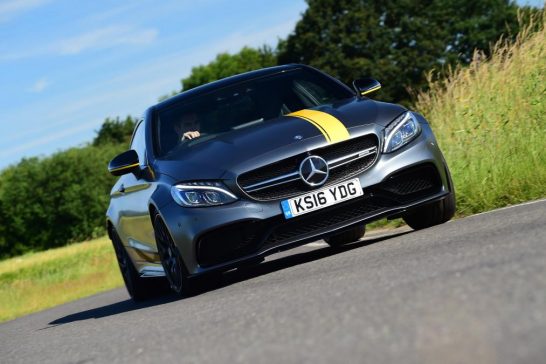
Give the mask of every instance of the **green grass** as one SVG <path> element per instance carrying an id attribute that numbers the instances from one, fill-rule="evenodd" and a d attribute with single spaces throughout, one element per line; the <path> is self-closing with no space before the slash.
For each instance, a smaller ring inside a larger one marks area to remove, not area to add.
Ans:
<path id="1" fill-rule="evenodd" d="M 532 33 L 528 29 L 521 32 L 515 44 L 498 43 L 490 59 L 485 60 L 478 52 L 469 68 L 456 69 L 447 80 L 430 84 L 430 91 L 419 95 L 416 109 L 423 113 L 431 123 L 452 173 L 457 194 L 458 215 L 467 215 L 546 196 L 546 34 L 544 30 L 544 19 L 535 21 L 543 27 L 541 31 Z"/>
<path id="2" fill-rule="evenodd" d="M 0 262 L 0 322 L 41 310 L 96 293 L 118 287 L 123 284 L 112 246 L 108 238 L 105 237 L 91 241 L 72 245 L 43 252 L 30 254 L 5 260 Z"/>

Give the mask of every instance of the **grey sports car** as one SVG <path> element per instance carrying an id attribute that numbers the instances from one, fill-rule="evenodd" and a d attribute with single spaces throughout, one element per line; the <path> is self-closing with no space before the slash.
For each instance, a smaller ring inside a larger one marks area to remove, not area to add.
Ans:
<path id="1" fill-rule="evenodd" d="M 166 287 L 180 294 L 187 294 L 196 278 L 261 261 L 266 255 L 322 238 L 333 247 L 353 242 L 363 237 L 366 223 L 383 218 L 402 218 L 415 230 L 449 221 L 455 211 L 454 189 L 448 168 L 429 125 L 423 116 L 398 105 L 374 101 L 367 96 L 381 87 L 374 79 L 360 79 L 353 82 L 354 90 L 337 80 L 311 67 L 297 64 L 268 68 L 231 77 L 189 90 L 149 108 L 136 126 L 129 150 L 115 157 L 108 166 L 112 174 L 121 176 L 113 188 L 107 215 L 107 226 L 129 294 L 135 301 L 156 295 Z"/>

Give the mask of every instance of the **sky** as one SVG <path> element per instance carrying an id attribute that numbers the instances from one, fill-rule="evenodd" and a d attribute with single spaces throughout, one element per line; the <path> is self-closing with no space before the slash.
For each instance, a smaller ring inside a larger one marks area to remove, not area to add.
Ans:
<path id="1" fill-rule="evenodd" d="M 244 46 L 276 45 L 279 38 L 284 38 L 291 32 L 306 7 L 305 0 L 258 1 L 254 0 L 202 0 L 198 1 L 172 0 L 150 1 L 110 0 L 88 1 L 58 0 L 0 0 L 0 169 L 18 162 L 22 157 L 46 156 L 58 151 L 90 142 L 106 117 L 140 116 L 147 107 L 157 102 L 159 97 L 181 88 L 180 80 L 190 74 L 191 67 L 208 63 L 220 52 L 236 53 Z M 520 0 L 520 4 L 543 6 L 543 0 Z"/>

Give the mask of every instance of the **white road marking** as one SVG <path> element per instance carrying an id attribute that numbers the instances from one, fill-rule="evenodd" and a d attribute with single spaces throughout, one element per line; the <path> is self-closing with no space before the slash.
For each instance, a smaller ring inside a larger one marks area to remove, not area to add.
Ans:
<path id="1" fill-rule="evenodd" d="M 539 199 L 541 200 L 536 200 L 522 203 L 520 204 L 512 205 L 492 210 L 483 212 L 468 216 L 469 217 L 477 216 L 496 212 L 518 207 L 523 206 L 546 202 L 546 199 Z"/>

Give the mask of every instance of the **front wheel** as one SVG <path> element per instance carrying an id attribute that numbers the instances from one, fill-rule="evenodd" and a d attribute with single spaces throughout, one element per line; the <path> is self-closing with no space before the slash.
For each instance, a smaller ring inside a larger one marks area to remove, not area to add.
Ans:
<path id="1" fill-rule="evenodd" d="M 358 241 L 365 233 L 365 225 L 362 225 L 355 227 L 340 233 L 336 235 L 331 236 L 324 239 L 330 246 L 335 247 L 339 246 Z"/>
<path id="2" fill-rule="evenodd" d="M 404 220 L 412 229 L 417 230 L 426 228 L 447 222 L 454 216 L 456 209 L 455 194 L 452 192 L 443 199 L 421 207 L 416 208 L 403 217 Z"/>
<path id="3" fill-rule="evenodd" d="M 159 214 L 155 215 L 153 224 L 155 237 L 159 256 L 167 278 L 170 284 L 171 290 L 177 294 L 182 296 L 190 294 L 188 274 L 179 251 L 174 242 L 163 220 Z"/>
<path id="4" fill-rule="evenodd" d="M 130 297 L 135 301 L 140 301 L 157 297 L 168 292 L 169 288 L 167 280 L 162 277 L 154 277 L 144 278 L 140 276 L 123 245 L 115 229 L 112 227 L 110 231 L 110 235 L 116 255 L 121 274 Z"/>

